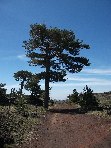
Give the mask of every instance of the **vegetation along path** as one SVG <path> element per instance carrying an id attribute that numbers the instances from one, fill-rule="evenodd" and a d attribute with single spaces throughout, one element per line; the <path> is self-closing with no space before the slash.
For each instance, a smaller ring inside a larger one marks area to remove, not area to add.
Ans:
<path id="1" fill-rule="evenodd" d="M 33 133 L 33 137 L 28 145 L 26 144 L 23 146 L 26 148 L 111 148 L 111 120 L 99 118 L 99 117 L 93 115 L 83 114 L 78 113 L 76 109 L 71 109 L 65 108 L 67 109 L 53 109 L 48 112 L 46 116 L 41 125 L 39 125 L 36 131 L 37 131 L 34 135 Z"/>

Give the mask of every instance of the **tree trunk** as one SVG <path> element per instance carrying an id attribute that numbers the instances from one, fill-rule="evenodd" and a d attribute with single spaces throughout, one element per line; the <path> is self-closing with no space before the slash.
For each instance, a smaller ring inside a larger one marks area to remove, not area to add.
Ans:
<path id="1" fill-rule="evenodd" d="M 22 92 L 24 85 L 24 79 L 21 83 L 20 93 L 22 94 Z"/>
<path id="2" fill-rule="evenodd" d="M 49 94 L 49 88 L 50 74 L 50 59 L 47 53 L 46 64 L 46 68 L 45 81 L 45 93 L 44 104 L 44 108 L 48 109 L 48 104 L 50 99 Z"/>
<path id="3" fill-rule="evenodd" d="M 49 97 L 49 74 L 46 73 L 45 84 L 45 92 L 44 105 L 45 108 L 48 109 Z"/>

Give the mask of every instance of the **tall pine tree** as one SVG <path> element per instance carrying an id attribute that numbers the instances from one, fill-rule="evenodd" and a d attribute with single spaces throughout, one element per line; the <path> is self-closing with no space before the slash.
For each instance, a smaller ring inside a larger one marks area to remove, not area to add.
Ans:
<path id="1" fill-rule="evenodd" d="M 41 66 L 41 68 L 44 68 L 44 71 L 38 74 L 39 78 L 41 79 L 45 79 L 45 92 L 44 107 L 47 108 L 48 108 L 49 96 L 49 83 L 51 82 L 65 81 L 64 76 L 66 76 L 66 71 L 68 71 L 72 73 L 76 73 L 81 71 L 84 66 L 89 66 L 90 64 L 88 59 L 84 57 L 79 56 L 81 48 L 82 49 L 89 49 L 89 45 L 87 45 L 75 38 L 75 34 L 72 31 L 64 29 L 52 28 L 51 27 L 49 28 L 44 24 L 34 24 L 29 27 L 31 27 L 30 32 L 30 39 L 27 41 L 22 42 L 24 43 L 23 48 L 24 46 L 27 52 L 26 56 L 30 58 L 29 65 L 37 66 Z"/>

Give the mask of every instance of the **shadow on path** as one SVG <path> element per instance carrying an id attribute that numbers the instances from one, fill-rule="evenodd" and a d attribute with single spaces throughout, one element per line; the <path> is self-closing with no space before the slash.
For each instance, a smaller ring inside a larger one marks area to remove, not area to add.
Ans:
<path id="1" fill-rule="evenodd" d="M 76 109 L 49 109 L 49 112 L 54 113 L 58 113 L 69 114 L 73 114 L 71 115 L 76 114 L 85 114 L 86 112 L 87 111 L 83 111 L 79 108 L 74 108 Z"/>

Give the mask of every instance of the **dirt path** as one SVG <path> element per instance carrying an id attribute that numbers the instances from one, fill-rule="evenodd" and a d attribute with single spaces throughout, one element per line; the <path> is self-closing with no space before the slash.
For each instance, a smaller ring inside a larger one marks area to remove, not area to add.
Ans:
<path id="1" fill-rule="evenodd" d="M 46 115 L 46 119 L 44 119 L 43 123 L 40 125 L 39 126 L 35 135 L 28 145 L 29 146 L 25 146 L 25 148 L 69 148 L 111 148 L 111 121 L 100 119 L 96 117 L 93 115 L 78 114 L 64 113 L 60 113 L 52 112 L 54 113 L 49 113 Z"/>

